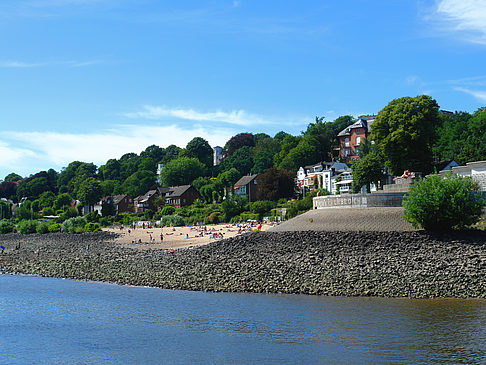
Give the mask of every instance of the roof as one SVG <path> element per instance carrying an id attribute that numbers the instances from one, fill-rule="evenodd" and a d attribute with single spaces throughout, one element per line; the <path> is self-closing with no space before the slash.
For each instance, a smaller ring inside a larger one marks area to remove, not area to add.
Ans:
<path id="1" fill-rule="evenodd" d="M 434 167 L 435 165 L 437 171 L 439 172 L 443 170 L 451 164 L 454 166 L 452 167 L 459 166 L 459 164 L 454 160 L 452 159 L 450 160 L 446 160 L 440 161 L 434 164 Z"/>
<path id="2" fill-rule="evenodd" d="M 346 136 L 351 134 L 351 130 L 353 129 L 360 128 L 366 128 L 369 133 L 371 125 L 375 119 L 376 118 L 374 116 L 370 117 L 364 117 L 359 119 L 354 123 L 350 125 L 337 134 L 338 137 L 342 136 Z"/>
<path id="3" fill-rule="evenodd" d="M 250 175 L 244 176 L 238 180 L 235 184 L 235 186 L 245 186 L 253 181 L 258 175 L 256 174 L 254 175 Z"/>
<path id="4" fill-rule="evenodd" d="M 113 196 L 113 200 L 115 204 L 119 203 L 121 201 L 126 197 L 130 198 L 129 197 L 127 194 L 119 194 L 121 195 L 117 195 Z"/>
<path id="5" fill-rule="evenodd" d="M 180 186 L 171 187 L 169 197 L 178 197 L 183 195 L 188 189 L 192 187 L 192 185 L 184 185 Z"/>

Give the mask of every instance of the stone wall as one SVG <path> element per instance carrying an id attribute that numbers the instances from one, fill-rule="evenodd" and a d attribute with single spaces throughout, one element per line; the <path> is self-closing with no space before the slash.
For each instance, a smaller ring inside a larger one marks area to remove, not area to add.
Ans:
<path id="1" fill-rule="evenodd" d="M 355 194 L 333 195 L 317 197 L 313 198 L 313 209 L 338 208 L 354 208 L 377 207 L 401 207 L 402 205 L 403 197 L 407 194 L 402 192 L 395 193 L 384 193 L 362 194 Z"/>

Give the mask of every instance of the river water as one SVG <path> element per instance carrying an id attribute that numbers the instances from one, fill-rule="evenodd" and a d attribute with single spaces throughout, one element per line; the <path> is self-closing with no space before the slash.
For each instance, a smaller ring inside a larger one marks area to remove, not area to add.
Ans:
<path id="1" fill-rule="evenodd" d="M 0 275 L 0 364 L 97 364 L 102 363 L 145 364 L 172 363 L 328 363 L 332 364 L 379 363 L 486 363 L 486 300 L 422 300 L 367 298 L 325 297 L 298 295 L 274 295 L 177 291 L 25 276 Z"/>

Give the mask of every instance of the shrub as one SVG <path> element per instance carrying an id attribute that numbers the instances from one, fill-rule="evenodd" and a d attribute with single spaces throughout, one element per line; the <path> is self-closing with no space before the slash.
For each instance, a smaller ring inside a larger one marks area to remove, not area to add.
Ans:
<path id="1" fill-rule="evenodd" d="M 61 230 L 62 226 L 62 224 L 58 223 L 51 223 L 48 227 L 48 229 L 50 233 L 59 232 Z"/>
<path id="2" fill-rule="evenodd" d="M 222 220 L 222 213 L 220 212 L 212 212 L 208 217 L 208 222 L 211 224 L 216 224 L 221 222 Z"/>
<path id="3" fill-rule="evenodd" d="M 43 208 L 42 213 L 45 216 L 54 216 L 55 214 L 55 212 L 53 208 L 51 207 L 45 207 L 47 208 Z"/>
<path id="4" fill-rule="evenodd" d="M 85 215 L 85 218 L 88 223 L 93 222 L 99 222 L 99 220 L 100 216 L 96 210 Z"/>
<path id="5" fill-rule="evenodd" d="M 36 230 L 37 233 L 44 234 L 49 233 L 49 228 L 48 228 L 50 223 L 48 222 L 42 222 L 37 225 Z"/>
<path id="6" fill-rule="evenodd" d="M 62 224 L 62 228 L 64 232 L 71 233 L 79 233 L 83 232 L 84 228 L 87 223 L 85 218 L 83 217 L 75 217 L 67 220 Z"/>
<path id="7" fill-rule="evenodd" d="M 259 218 L 258 219 L 262 218 L 264 214 L 270 211 L 275 207 L 275 203 L 271 201 L 257 201 L 251 204 L 251 208 L 252 212 L 257 214 Z"/>
<path id="8" fill-rule="evenodd" d="M 10 233 L 14 231 L 14 224 L 11 222 L 7 220 L 3 220 L 1 221 L 0 222 L 0 234 L 3 234 Z"/>
<path id="9" fill-rule="evenodd" d="M 180 226 L 184 226 L 185 224 L 184 218 L 180 216 L 175 214 L 176 215 L 168 215 L 163 217 L 162 220 L 162 224 L 165 226 L 169 226 L 171 225 L 175 227 Z"/>
<path id="10" fill-rule="evenodd" d="M 18 225 L 18 229 L 20 233 L 24 234 L 28 234 L 35 233 L 37 228 L 38 222 L 34 220 L 22 220 Z"/>
<path id="11" fill-rule="evenodd" d="M 467 176 L 466 178 L 449 175 L 442 179 L 439 175 L 433 175 L 416 183 L 411 187 L 409 196 L 405 197 L 403 205 L 405 210 L 404 213 L 407 220 L 415 227 L 421 227 L 427 230 L 439 230 L 460 229 L 471 225 L 479 221 L 481 215 L 483 200 L 479 193 L 479 185 Z"/>
<path id="12" fill-rule="evenodd" d="M 259 220 L 259 215 L 255 213 L 241 213 L 239 217 L 240 218 L 239 221 L 241 222 L 245 222 L 249 220 Z"/>
<path id="13" fill-rule="evenodd" d="M 174 206 L 172 206 L 168 205 L 170 206 L 165 206 L 165 207 L 161 209 L 161 214 L 164 215 L 170 215 L 174 214 L 175 210 L 176 210 Z"/>
<path id="14" fill-rule="evenodd" d="M 85 225 L 84 230 L 86 232 L 96 232 L 101 230 L 101 227 L 99 223 L 96 223 L 90 222 Z"/>

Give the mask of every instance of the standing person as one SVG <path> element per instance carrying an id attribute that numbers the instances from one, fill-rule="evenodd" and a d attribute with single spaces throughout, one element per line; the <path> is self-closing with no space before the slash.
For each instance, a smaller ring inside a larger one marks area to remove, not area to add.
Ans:
<path id="1" fill-rule="evenodd" d="M 86 249 L 86 254 L 89 254 L 89 244 L 87 244 Z"/>
<path id="2" fill-rule="evenodd" d="M 160 236 L 160 241 L 163 242 L 163 233 L 161 233 Z"/>

